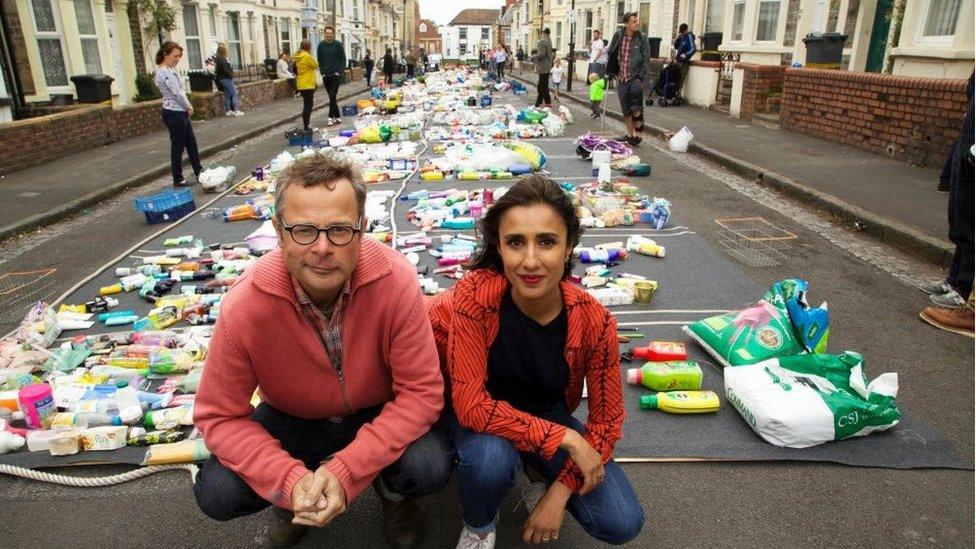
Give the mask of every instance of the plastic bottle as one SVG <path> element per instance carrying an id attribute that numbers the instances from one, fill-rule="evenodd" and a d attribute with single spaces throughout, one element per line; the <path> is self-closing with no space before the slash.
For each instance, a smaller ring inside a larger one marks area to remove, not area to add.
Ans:
<path id="1" fill-rule="evenodd" d="M 475 229 L 475 224 L 474 219 L 467 217 L 459 217 L 451 219 L 446 219 L 441 222 L 440 228 L 444 229 L 461 230 Z"/>
<path id="2" fill-rule="evenodd" d="M 130 424 L 138 421 L 143 417 L 143 412 L 138 393 L 133 387 L 127 386 L 116 391 L 115 398 L 119 413 L 119 417 L 123 423 Z"/>
<path id="3" fill-rule="evenodd" d="M 649 362 L 638 368 L 627 369 L 627 382 L 634 385 L 642 385 L 647 388 L 656 391 L 678 391 L 691 390 L 696 391 L 701 388 L 702 372 L 698 364 L 693 361 L 672 361 L 659 363 Z"/>
<path id="4" fill-rule="evenodd" d="M 75 413 L 65 412 L 52 415 L 51 426 L 53 430 L 63 430 L 75 428 L 84 428 L 104 426 L 118 426 L 122 425 L 121 418 L 117 415 L 112 415 L 101 413 Z"/>
<path id="5" fill-rule="evenodd" d="M 188 406 L 187 405 L 150 411 L 145 414 L 144 420 L 144 424 L 147 429 L 159 430 L 171 429 L 181 425 L 188 425 L 192 424 L 192 405 Z M 186 420 L 189 416 L 189 421 Z"/>
<path id="6" fill-rule="evenodd" d="M 639 236 L 633 236 L 628 239 L 626 246 L 628 250 L 643 255 L 664 258 L 666 252 L 665 247 L 657 244 L 655 241 Z"/>
<path id="7" fill-rule="evenodd" d="M 38 383 L 22 387 L 17 394 L 20 408 L 24 415 L 27 427 L 33 429 L 39 429 L 46 426 L 56 409 L 51 386 L 45 383 Z"/>
<path id="8" fill-rule="evenodd" d="M 594 263 L 599 262 L 614 261 L 627 258 L 627 251 L 623 249 L 609 249 L 605 250 L 601 249 L 584 249 L 579 256 L 581 262 L 586 263 Z"/>
<path id="9" fill-rule="evenodd" d="M 720 400 L 716 393 L 709 391 L 672 391 L 658 393 L 654 395 L 644 395 L 639 397 L 639 409 L 648 410 L 655 409 L 670 413 L 682 414 L 711 413 L 718 411 L 720 407 Z"/>
<path id="10" fill-rule="evenodd" d="M 630 350 L 630 355 L 635 359 L 657 362 L 670 361 L 683 361 L 687 359 L 687 352 L 685 344 L 680 342 L 658 341 L 651 341 L 647 347 L 635 347 Z"/>

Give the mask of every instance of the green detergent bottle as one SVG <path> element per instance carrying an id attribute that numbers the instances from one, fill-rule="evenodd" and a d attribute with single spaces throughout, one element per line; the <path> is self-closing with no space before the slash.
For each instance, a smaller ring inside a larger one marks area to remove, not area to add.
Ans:
<path id="1" fill-rule="evenodd" d="M 656 391 L 693 391 L 701 389 L 702 377 L 702 370 L 696 361 L 670 361 L 666 362 L 647 362 L 640 368 L 627 369 L 627 382 L 634 385 L 642 385 L 649 389 Z"/>

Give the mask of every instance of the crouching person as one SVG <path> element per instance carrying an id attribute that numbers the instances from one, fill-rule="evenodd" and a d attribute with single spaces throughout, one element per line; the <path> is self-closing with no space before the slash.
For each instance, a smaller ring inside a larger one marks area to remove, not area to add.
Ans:
<path id="1" fill-rule="evenodd" d="M 213 455 L 202 467 L 193 490 L 200 508 L 210 517 L 222 521 L 255 513 L 269 506 L 275 506 L 269 537 L 278 546 L 297 542 L 310 527 L 326 525 L 344 511 L 371 482 L 383 502 L 385 539 L 394 547 L 414 547 L 422 537 L 421 512 L 414 499 L 440 491 L 449 480 L 454 452 L 446 435 L 430 429 L 442 409 L 444 386 L 438 363 L 438 355 L 414 268 L 397 252 L 363 235 L 366 187 L 353 165 L 320 154 L 296 161 L 278 179 L 275 222 L 280 247 L 259 260 L 225 297 L 196 399 L 194 419 Z M 255 409 L 250 403 L 256 387 L 262 401 Z"/>

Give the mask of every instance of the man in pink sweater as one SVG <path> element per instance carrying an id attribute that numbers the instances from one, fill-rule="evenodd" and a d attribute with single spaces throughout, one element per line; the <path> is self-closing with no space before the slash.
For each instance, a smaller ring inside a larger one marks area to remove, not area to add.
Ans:
<path id="1" fill-rule="evenodd" d="M 278 546 L 297 542 L 311 526 L 323 526 L 345 510 L 371 481 L 383 501 L 385 539 L 395 547 L 414 547 L 421 539 L 421 513 L 413 499 L 440 491 L 448 482 L 454 455 L 450 443 L 441 429 L 431 429 L 443 406 L 444 386 L 433 336 L 414 268 L 397 252 L 363 235 L 366 187 L 353 165 L 321 154 L 299 160 L 278 177 L 275 222 L 280 247 L 259 260 L 225 297 L 196 399 L 194 418 L 213 457 L 202 466 L 193 491 L 204 514 L 223 521 L 275 507 L 269 538 Z M 250 404 L 255 388 L 263 401 L 255 410 Z"/>

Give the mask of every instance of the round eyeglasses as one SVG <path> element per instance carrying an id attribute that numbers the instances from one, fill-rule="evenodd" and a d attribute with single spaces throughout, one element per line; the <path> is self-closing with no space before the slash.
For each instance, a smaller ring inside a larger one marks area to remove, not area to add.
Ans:
<path id="1" fill-rule="evenodd" d="M 291 237 L 296 244 L 303 245 L 308 245 L 312 244 L 317 240 L 320 233 L 324 233 L 330 243 L 336 246 L 343 246 L 348 245 L 361 230 L 357 228 L 347 225 L 333 225 L 328 227 L 322 228 L 309 224 L 296 224 L 294 225 L 283 225 L 283 229 L 290 233 Z"/>

